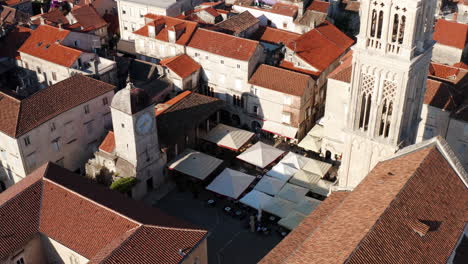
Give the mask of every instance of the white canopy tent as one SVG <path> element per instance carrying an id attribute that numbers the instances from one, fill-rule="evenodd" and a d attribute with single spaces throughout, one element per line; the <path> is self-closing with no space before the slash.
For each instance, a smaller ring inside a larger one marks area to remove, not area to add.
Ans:
<path id="1" fill-rule="evenodd" d="M 237 156 L 237 158 L 260 168 L 265 168 L 279 157 L 285 152 L 274 147 L 261 142 L 258 142 L 252 146 L 241 154 Z"/>
<path id="2" fill-rule="evenodd" d="M 311 159 L 299 155 L 292 152 L 290 152 L 279 162 L 294 168 L 298 170 L 304 167 Z"/>
<path id="3" fill-rule="evenodd" d="M 280 219 L 278 222 L 279 225 L 284 227 L 290 230 L 292 230 L 298 226 L 303 220 L 306 216 L 306 215 L 296 211 L 292 211 L 292 212 L 288 214 L 285 218 Z"/>
<path id="4" fill-rule="evenodd" d="M 246 174 L 242 172 L 227 168 L 216 177 L 206 188 L 206 189 L 217 193 L 226 196 L 236 199 L 244 192 L 255 179 L 255 177 L 251 175 Z"/>
<path id="5" fill-rule="evenodd" d="M 322 201 L 316 199 L 311 197 L 306 197 L 295 206 L 294 210 L 301 213 L 301 214 L 308 215 L 318 207 L 322 202 Z"/>
<path id="6" fill-rule="evenodd" d="M 276 195 L 286 183 L 287 182 L 276 178 L 275 178 L 265 175 L 257 184 L 254 188 L 254 189 L 267 194 L 272 195 Z"/>
<path id="7" fill-rule="evenodd" d="M 174 170 L 196 178 L 202 180 L 206 179 L 211 173 L 223 163 L 223 161 L 214 157 L 208 155 L 204 153 L 196 151 L 192 149 L 186 149 L 167 165 L 170 170 Z"/>
<path id="8" fill-rule="evenodd" d="M 294 203 L 298 203 L 302 201 L 305 197 L 309 190 L 300 186 L 289 183 L 286 183 L 276 196 Z"/>
<path id="9" fill-rule="evenodd" d="M 300 170 L 291 178 L 289 182 L 296 185 L 306 188 L 315 193 L 319 194 L 323 196 L 328 196 L 330 191 L 330 187 L 334 184 L 330 182 L 322 179 L 321 178 L 321 177 L 316 174 L 303 170 Z"/>
<path id="10" fill-rule="evenodd" d="M 321 161 L 313 159 L 310 159 L 307 163 L 302 169 L 309 172 L 317 175 L 321 177 L 322 178 L 327 174 L 332 166 L 333 165 L 322 161 Z"/>
<path id="11" fill-rule="evenodd" d="M 218 124 L 217 126 L 210 131 L 207 135 L 203 137 L 203 139 L 216 144 L 221 147 L 229 149 L 235 151 L 237 151 L 249 141 L 254 135 L 252 132 L 222 124 Z"/>
<path id="12" fill-rule="evenodd" d="M 288 181 L 293 175 L 297 173 L 298 170 L 283 163 L 277 163 L 269 172 L 268 170 L 267 175 L 281 180 L 284 181 Z"/>
<path id="13" fill-rule="evenodd" d="M 291 139 L 295 140 L 298 129 L 299 128 L 289 126 L 279 123 L 273 121 L 266 120 L 263 124 L 262 130 L 271 133 Z"/>
<path id="14" fill-rule="evenodd" d="M 271 199 L 264 205 L 263 210 L 267 212 L 282 218 L 286 217 L 287 215 L 293 211 L 296 204 L 287 200 L 282 199 L 278 197 L 274 197 Z"/>
<path id="15" fill-rule="evenodd" d="M 306 150 L 314 151 L 315 152 L 320 153 L 321 151 L 322 144 L 322 140 L 324 136 L 324 129 L 322 125 L 316 124 L 307 134 L 299 143 L 298 146 Z"/>
<path id="16" fill-rule="evenodd" d="M 242 203 L 248 206 L 258 210 L 263 210 L 263 208 L 273 197 L 269 195 L 262 192 L 256 190 L 252 190 L 239 200 Z"/>

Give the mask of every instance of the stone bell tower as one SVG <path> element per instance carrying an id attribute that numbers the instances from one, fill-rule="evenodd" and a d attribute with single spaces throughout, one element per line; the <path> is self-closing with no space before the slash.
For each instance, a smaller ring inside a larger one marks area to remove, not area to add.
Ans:
<path id="1" fill-rule="evenodd" d="M 436 7 L 436 0 L 361 0 L 361 25 L 357 43 L 353 48 L 353 74 L 352 72 L 350 106 L 345 127 L 345 146 L 342 164 L 339 173 L 339 188 L 352 189 L 373 169 L 377 162 L 391 155 L 400 148 L 414 143 L 424 96 L 428 71 L 434 42 L 432 38 L 433 30 L 434 11 Z"/>

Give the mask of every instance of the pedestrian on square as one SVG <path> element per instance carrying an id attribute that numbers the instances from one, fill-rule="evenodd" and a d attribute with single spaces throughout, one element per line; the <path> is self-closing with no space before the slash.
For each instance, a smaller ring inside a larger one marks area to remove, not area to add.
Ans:
<path id="1" fill-rule="evenodd" d="M 250 230 L 252 233 L 256 231 L 256 228 L 255 217 L 256 216 L 252 215 L 251 214 L 249 223 L 250 227 Z"/>

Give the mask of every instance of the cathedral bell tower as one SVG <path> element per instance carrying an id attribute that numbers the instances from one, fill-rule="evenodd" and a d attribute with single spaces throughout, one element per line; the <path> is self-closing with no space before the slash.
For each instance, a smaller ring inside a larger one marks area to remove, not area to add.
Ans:
<path id="1" fill-rule="evenodd" d="M 424 96 L 428 71 L 434 42 L 432 38 L 436 0 L 361 0 L 361 24 L 357 42 L 353 49 L 353 69 L 350 92 L 350 106 L 345 127 L 345 146 L 342 164 L 339 173 L 339 187 L 346 189 L 353 189 L 373 168 L 377 162 L 391 155 L 400 148 L 414 143 Z"/>

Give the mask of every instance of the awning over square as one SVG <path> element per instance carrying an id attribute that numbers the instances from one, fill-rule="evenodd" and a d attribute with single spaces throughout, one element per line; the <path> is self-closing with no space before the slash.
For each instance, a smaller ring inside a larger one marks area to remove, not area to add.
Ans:
<path id="1" fill-rule="evenodd" d="M 269 213 L 277 216 L 281 218 L 283 218 L 287 216 L 293 211 L 296 204 L 287 200 L 282 199 L 278 197 L 273 197 L 269 202 L 265 204 L 263 210 Z"/>
<path id="2" fill-rule="evenodd" d="M 321 179 L 321 177 L 316 174 L 308 172 L 309 171 L 300 170 L 291 178 L 289 182 L 296 185 L 306 188 L 314 193 L 319 194 L 323 196 L 328 196 L 330 191 L 330 187 L 334 184 L 330 182 L 325 180 Z"/>
<path id="3" fill-rule="evenodd" d="M 298 203 L 305 199 L 305 197 L 309 190 L 300 186 L 289 183 L 286 183 L 276 196 L 294 203 Z"/>
<path id="4" fill-rule="evenodd" d="M 272 195 L 276 195 L 286 183 L 287 182 L 276 178 L 275 178 L 265 175 L 257 184 L 254 188 L 254 189 L 267 194 Z"/>
<path id="5" fill-rule="evenodd" d="M 255 177 L 251 175 L 238 171 L 227 168 L 224 171 L 216 177 L 206 188 L 206 189 L 217 193 L 226 196 L 236 199 L 244 192 L 255 179 Z"/>
<path id="6" fill-rule="evenodd" d="M 290 152 L 279 162 L 294 168 L 298 170 L 299 169 L 303 168 L 311 159 L 294 153 L 292 152 Z"/>
<path id="7" fill-rule="evenodd" d="M 282 124 L 275 122 L 266 120 L 263 124 L 262 130 L 266 131 L 267 132 L 292 139 L 296 139 L 296 135 L 298 130 L 298 128 L 293 127 Z"/>
<path id="8" fill-rule="evenodd" d="M 310 159 L 307 163 L 302 169 L 309 172 L 317 175 L 321 177 L 322 178 L 327 174 L 332 166 L 332 164 L 313 159 Z"/>
<path id="9" fill-rule="evenodd" d="M 222 124 L 219 124 L 208 133 L 203 139 L 210 142 L 214 143 L 221 147 L 229 149 L 235 151 L 237 151 L 249 141 L 254 135 L 252 132 Z"/>
<path id="10" fill-rule="evenodd" d="M 279 220 L 278 223 L 279 225 L 284 227 L 290 230 L 292 230 L 300 224 L 302 220 L 307 216 L 296 211 L 292 211 L 291 213 L 286 216 L 286 217 Z"/>
<path id="11" fill-rule="evenodd" d="M 285 164 L 280 162 L 281 163 L 276 164 L 271 170 L 267 172 L 267 175 L 281 180 L 286 182 L 287 181 L 296 173 L 297 173 L 298 170 Z"/>
<path id="12" fill-rule="evenodd" d="M 321 152 L 322 143 L 324 127 L 318 124 L 311 129 L 303 139 L 299 142 L 298 146 L 306 150 L 307 150 L 319 153 Z"/>
<path id="13" fill-rule="evenodd" d="M 196 151 L 192 149 L 186 149 L 184 151 L 168 164 L 168 168 L 185 174 L 196 178 L 202 180 L 206 179 L 210 174 L 220 166 L 224 162 L 221 160 L 201 152 Z"/>
<path id="14" fill-rule="evenodd" d="M 303 200 L 298 203 L 294 209 L 296 211 L 301 213 L 305 215 L 308 215 L 318 207 L 318 206 L 323 202 L 319 200 L 311 197 L 305 197 Z"/>
<path id="15" fill-rule="evenodd" d="M 248 193 L 242 198 L 241 197 L 240 202 L 248 206 L 258 210 L 262 210 L 263 208 L 273 197 L 269 195 L 262 192 L 255 190 L 253 190 Z"/>
<path id="16" fill-rule="evenodd" d="M 241 154 L 237 156 L 237 158 L 260 168 L 264 168 L 271 164 L 274 161 L 280 157 L 283 153 L 285 152 L 274 147 L 261 142 L 258 142 L 252 146 Z"/>

